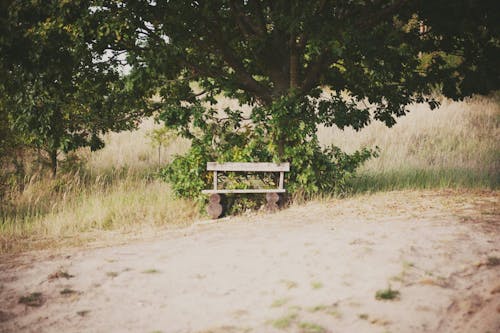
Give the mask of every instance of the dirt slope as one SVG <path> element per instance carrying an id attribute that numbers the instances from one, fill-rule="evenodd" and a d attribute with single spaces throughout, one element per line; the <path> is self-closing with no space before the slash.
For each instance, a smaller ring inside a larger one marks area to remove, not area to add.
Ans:
<path id="1" fill-rule="evenodd" d="M 120 246 L 52 251 L 0 257 L 0 332 L 310 332 L 500 332 L 500 196 L 498 192 L 393 192 L 349 199 L 318 202 L 290 208 L 273 215 L 260 215 L 222 220 L 216 223 L 199 223 L 187 229 L 165 231 L 158 237 Z M 393 300 L 376 300 L 375 293 L 389 287 L 398 293 Z M 19 303 L 20 297 L 41 293 Z"/>

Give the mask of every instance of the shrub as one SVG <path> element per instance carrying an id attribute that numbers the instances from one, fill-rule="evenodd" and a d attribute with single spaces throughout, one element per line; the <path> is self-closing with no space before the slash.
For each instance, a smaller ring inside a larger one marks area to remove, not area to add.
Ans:
<path id="1" fill-rule="evenodd" d="M 221 119 L 214 116 L 197 123 L 199 127 L 198 131 L 187 131 L 185 127 L 180 132 L 192 139 L 192 144 L 187 154 L 175 158 L 172 163 L 161 171 L 161 177 L 172 184 L 174 192 L 179 196 L 193 198 L 202 203 L 206 198 L 201 193 L 202 189 L 210 188 L 213 181 L 212 172 L 206 172 L 206 163 L 210 161 L 227 162 L 274 162 L 287 161 L 291 163 L 290 171 L 286 176 L 286 187 L 289 194 L 307 198 L 318 193 L 343 194 L 347 191 L 349 181 L 354 175 L 356 169 L 366 160 L 377 155 L 377 150 L 364 148 L 349 155 L 334 146 L 321 148 L 316 133 L 317 119 L 311 116 L 311 105 L 308 101 L 301 101 L 282 99 L 267 108 L 262 107 L 253 109 L 250 123 L 243 125 L 243 118 L 240 111 L 225 109 L 226 118 Z M 262 186 L 271 188 L 277 185 L 277 174 L 260 174 L 254 175 L 228 172 L 220 176 L 220 181 L 227 188 L 250 188 L 258 183 Z M 228 196 L 229 212 L 235 212 L 257 207 L 261 196 Z"/>

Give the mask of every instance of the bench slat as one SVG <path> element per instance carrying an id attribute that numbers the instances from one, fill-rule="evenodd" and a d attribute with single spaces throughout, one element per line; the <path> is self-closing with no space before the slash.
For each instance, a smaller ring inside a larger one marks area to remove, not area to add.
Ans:
<path id="1" fill-rule="evenodd" d="M 259 162 L 261 163 L 245 162 L 231 162 L 223 163 L 211 162 L 207 162 L 207 171 L 230 171 L 253 172 L 289 172 L 290 166 L 288 162 L 278 164 L 274 163 L 267 163 Z"/>
<path id="2" fill-rule="evenodd" d="M 202 190 L 202 193 L 207 194 L 214 194 L 239 193 L 243 194 L 246 193 L 284 193 L 287 191 L 284 189 L 232 189 L 234 190 L 226 189 L 223 189 L 219 190 Z"/>

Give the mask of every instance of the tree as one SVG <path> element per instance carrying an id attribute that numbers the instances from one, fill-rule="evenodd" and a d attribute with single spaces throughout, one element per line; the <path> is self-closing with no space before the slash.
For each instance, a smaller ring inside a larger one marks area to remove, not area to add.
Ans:
<path id="1" fill-rule="evenodd" d="M 9 129 L 17 134 L 25 144 L 46 152 L 49 158 L 53 176 L 56 176 L 59 152 L 68 152 L 87 145 L 93 150 L 101 148 L 103 143 L 99 136 L 110 130 L 116 131 L 133 128 L 144 113 L 143 105 L 146 97 L 141 97 L 142 90 L 134 91 L 120 73 L 119 60 L 114 53 L 106 53 L 106 34 L 98 31 L 98 25 L 93 16 L 90 1 L 9 1 L 1 3 L 3 7 L 0 16 L 1 35 L 0 44 L 1 73 L 0 86 L 4 92 L 0 110 L 8 121 Z"/>
<path id="2" fill-rule="evenodd" d="M 425 101 L 433 108 L 439 105 L 431 93 L 439 87 L 445 95 L 456 99 L 476 93 L 485 93 L 499 87 L 500 76 L 498 66 L 500 40 L 498 30 L 499 14 L 495 1 L 417 1 L 395 0 L 349 1 L 316 0 L 312 1 L 285 0 L 107 1 L 102 0 L 96 11 L 103 26 L 114 30 L 117 36 L 111 48 L 128 51 L 128 60 L 141 82 L 160 93 L 161 102 L 156 106 L 168 126 L 176 128 L 184 135 L 193 139 L 194 147 L 204 158 L 199 159 L 197 166 L 208 157 L 224 158 L 224 152 L 209 149 L 214 143 L 244 146 L 250 150 L 237 153 L 248 159 L 264 159 L 291 160 L 301 174 L 292 174 L 293 181 L 318 191 L 325 160 L 339 159 L 338 154 L 322 152 L 316 138 L 317 125 L 360 128 L 365 126 L 374 118 L 392 127 L 398 117 L 407 113 L 407 105 Z M 268 139 L 259 143 L 266 145 L 265 152 L 247 147 L 255 147 L 255 138 L 237 136 L 235 131 L 244 127 L 245 117 L 235 110 L 228 110 L 221 120 L 210 106 L 219 93 L 254 106 L 250 118 L 253 131 Z M 323 161 L 315 165 L 313 159 Z"/>

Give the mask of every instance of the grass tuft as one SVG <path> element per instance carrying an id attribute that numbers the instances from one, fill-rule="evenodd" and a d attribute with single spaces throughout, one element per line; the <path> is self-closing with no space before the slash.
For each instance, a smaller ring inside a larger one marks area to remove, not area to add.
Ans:
<path id="1" fill-rule="evenodd" d="M 19 302 L 20 303 L 28 306 L 35 307 L 40 307 L 44 302 L 44 301 L 42 293 L 38 292 L 34 292 L 30 294 L 29 295 L 20 297 Z"/>
<path id="2" fill-rule="evenodd" d="M 387 289 L 379 290 L 377 291 L 375 295 L 375 299 L 380 300 L 395 300 L 399 299 L 400 295 L 400 292 L 396 290 L 391 289 L 390 285 Z"/>
<path id="3" fill-rule="evenodd" d="M 69 295 L 77 293 L 75 290 L 69 288 L 65 288 L 59 292 L 61 293 L 59 294 L 64 295 Z"/>
<path id="4" fill-rule="evenodd" d="M 499 257 L 491 256 L 489 257 L 488 257 L 487 261 L 487 265 L 493 267 L 491 266 L 495 266 L 500 265 L 500 259 Z"/>
<path id="5" fill-rule="evenodd" d="M 317 324 L 309 322 L 303 322 L 299 324 L 300 333 L 325 333 L 326 331 L 327 330 L 323 327 Z"/>
<path id="6" fill-rule="evenodd" d="M 283 330 L 288 328 L 293 324 L 297 317 L 297 313 L 291 313 L 272 321 L 272 325 L 274 328 L 281 329 Z"/>
<path id="7" fill-rule="evenodd" d="M 66 271 L 60 270 L 61 271 L 57 271 L 49 275 L 48 278 L 50 280 L 58 279 L 62 278 L 69 279 L 74 277 L 75 276 L 70 274 Z"/>
<path id="8" fill-rule="evenodd" d="M 320 289 L 324 287 L 322 286 L 324 286 L 322 282 L 314 281 L 310 283 L 312 284 L 311 285 L 312 289 Z"/>

